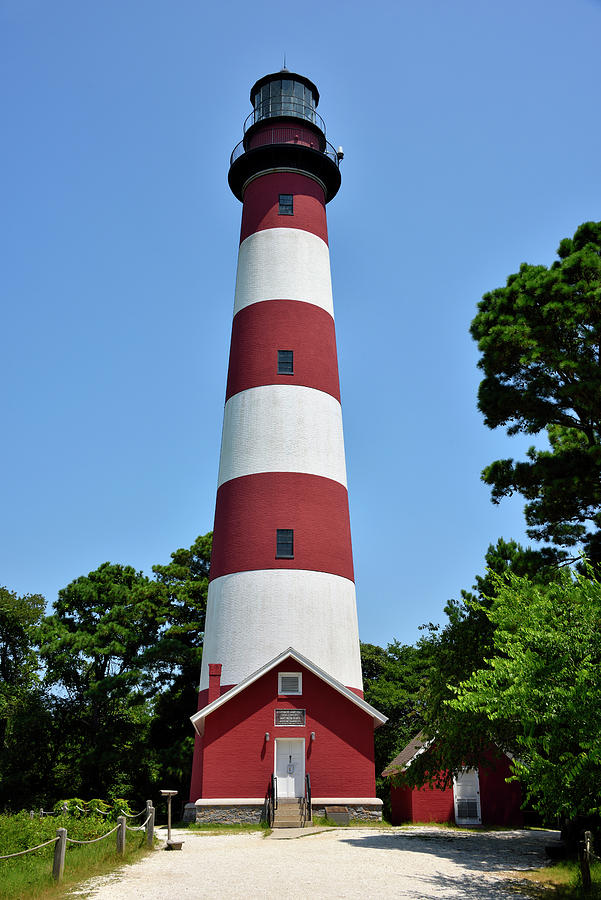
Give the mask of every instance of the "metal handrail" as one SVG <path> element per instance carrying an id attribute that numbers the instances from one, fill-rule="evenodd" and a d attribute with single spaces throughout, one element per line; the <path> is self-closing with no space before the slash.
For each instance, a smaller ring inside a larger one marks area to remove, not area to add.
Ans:
<path id="1" fill-rule="evenodd" d="M 326 129 L 324 120 L 316 111 L 314 107 L 286 93 L 278 98 L 271 98 L 263 102 L 248 115 L 243 126 L 244 134 L 252 125 L 270 118 L 288 117 L 299 118 L 317 126 L 325 135 Z"/>
<path id="2" fill-rule="evenodd" d="M 326 141 L 324 151 L 314 151 L 317 152 L 321 152 L 335 163 L 339 169 L 340 161 L 337 152 L 333 145 Z M 235 147 L 230 156 L 230 166 L 247 151 L 244 146 L 244 140 L 241 140 Z M 260 145 L 262 147 L 276 144 L 287 145 L 294 142 L 289 141 L 273 140 Z M 277 129 L 274 128 L 272 134 L 274 136 L 273 134 Z M 303 146 L 301 143 L 297 146 Z M 255 150 L 260 148 L 251 148 Z"/>
<path id="3" fill-rule="evenodd" d="M 305 776 L 305 798 L 306 816 L 310 822 L 312 820 L 312 811 L 311 788 L 311 783 L 310 774 L 307 772 Z"/>
<path id="4" fill-rule="evenodd" d="M 270 827 L 273 826 L 275 818 L 275 812 L 278 806 L 277 793 L 277 777 L 272 773 L 269 783 L 266 798 L 266 806 L 267 820 Z"/>

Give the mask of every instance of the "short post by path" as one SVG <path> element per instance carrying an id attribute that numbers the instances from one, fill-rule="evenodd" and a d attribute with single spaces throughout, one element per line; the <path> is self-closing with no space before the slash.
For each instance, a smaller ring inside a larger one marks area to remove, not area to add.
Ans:
<path id="1" fill-rule="evenodd" d="M 172 797 L 177 795 L 178 791 L 165 789 L 160 791 L 161 795 L 167 798 L 168 835 L 165 850 L 181 850 L 183 841 L 172 841 L 171 836 L 171 801 Z"/>
<path id="2" fill-rule="evenodd" d="M 117 832 L 116 845 L 117 853 L 124 856 L 126 845 L 126 816 L 120 816 L 117 820 L 118 825 Z"/>
<path id="3" fill-rule="evenodd" d="M 55 844 L 53 866 L 53 877 L 56 882 L 60 882 L 62 879 L 64 871 L 67 831 L 65 828 L 58 828 L 56 834 L 58 839 Z"/>
<path id="4" fill-rule="evenodd" d="M 152 849 L 154 845 L 154 834 L 155 810 L 152 804 L 152 800 L 146 800 L 146 817 L 147 815 L 146 831 L 147 845 L 149 849 Z"/>

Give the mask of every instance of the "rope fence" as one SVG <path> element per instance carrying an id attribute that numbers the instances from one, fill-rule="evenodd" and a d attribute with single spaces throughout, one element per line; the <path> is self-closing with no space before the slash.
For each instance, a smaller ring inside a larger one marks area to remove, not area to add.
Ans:
<path id="1" fill-rule="evenodd" d="M 48 816 L 58 816 L 70 813 L 68 807 L 65 803 L 59 810 L 46 811 L 41 808 L 36 813 L 34 810 L 30 810 L 29 814 L 32 819 L 37 815 L 41 817 Z M 102 816 L 106 816 L 110 815 L 110 811 L 104 811 L 98 807 L 86 809 L 76 804 L 75 809 L 82 813 L 87 815 L 98 814 Z M 126 813 L 123 809 L 119 809 L 119 812 L 129 818 L 135 818 L 144 813 L 145 809 L 139 813 L 132 816 Z"/>
<path id="2" fill-rule="evenodd" d="M 103 816 L 109 816 L 109 811 L 104 811 L 98 808 L 89 809 L 85 809 L 79 806 L 74 807 L 82 813 L 87 814 L 97 813 Z M 124 812 L 121 809 L 120 812 Z"/>
<path id="3" fill-rule="evenodd" d="M 67 828 L 58 828 L 56 836 L 36 846 L 0 857 L 0 861 L 26 855 L 54 843 L 53 877 L 56 882 L 60 882 L 64 876 L 65 856 L 67 843 L 78 845 L 85 845 L 99 842 L 116 833 L 116 853 L 122 856 L 125 852 L 126 844 L 126 831 L 134 832 L 145 831 L 147 847 L 151 849 L 154 843 L 155 811 L 152 801 L 148 799 L 145 809 L 133 816 L 129 816 L 120 810 L 123 814 L 118 817 L 116 826 L 100 837 L 88 840 L 81 840 L 68 837 Z M 136 818 L 146 812 L 147 816 L 144 822 L 138 826 L 127 826 L 127 818 Z M 68 811 L 66 805 L 62 810 L 46 813 L 40 809 L 40 816 L 62 814 Z M 76 809 L 87 813 L 77 805 Z"/>
<path id="4" fill-rule="evenodd" d="M 119 823 L 117 826 L 105 834 L 97 838 L 92 839 L 88 840 L 80 840 L 67 837 L 66 839 L 68 843 L 79 844 L 79 845 L 96 843 L 103 840 L 118 830 L 121 827 Z"/>
<path id="5" fill-rule="evenodd" d="M 150 819 L 151 815 L 149 814 L 147 818 L 144 823 L 143 823 L 139 826 L 135 826 L 129 827 L 131 826 L 126 825 L 127 830 L 132 832 L 144 830 Z"/>
<path id="6" fill-rule="evenodd" d="M 122 816 L 123 814 L 126 818 L 130 818 L 132 819 L 137 818 L 142 815 L 146 812 L 146 808 L 145 808 L 136 814 L 130 814 L 126 813 L 123 809 L 118 810 L 121 812 Z"/>
<path id="7" fill-rule="evenodd" d="M 42 848 L 56 842 L 60 838 L 55 837 L 47 841 L 32 848 L 29 848 L 25 850 L 10 854 L 2 856 L 0 856 L 0 860 L 12 858 L 24 855 Z"/>

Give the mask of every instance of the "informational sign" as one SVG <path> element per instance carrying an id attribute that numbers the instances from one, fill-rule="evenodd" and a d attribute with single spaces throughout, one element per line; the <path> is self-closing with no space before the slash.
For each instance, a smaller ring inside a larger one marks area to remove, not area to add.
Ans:
<path id="1" fill-rule="evenodd" d="M 306 710 L 302 709 L 275 709 L 274 725 L 279 726 L 305 726 Z"/>

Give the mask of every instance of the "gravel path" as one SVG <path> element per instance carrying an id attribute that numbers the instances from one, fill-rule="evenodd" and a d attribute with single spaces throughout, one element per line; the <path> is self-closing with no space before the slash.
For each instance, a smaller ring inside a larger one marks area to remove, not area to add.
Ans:
<path id="1" fill-rule="evenodd" d="M 499 900 L 513 896 L 509 884 L 516 879 L 509 873 L 539 866 L 544 862 L 544 845 L 557 838 L 557 832 L 539 831 L 463 832 L 425 826 L 406 829 L 335 829 L 286 840 L 275 840 L 256 833 L 211 836 L 197 832 L 177 832 L 177 839 L 186 840 L 181 852 L 156 851 L 149 857 L 112 875 L 94 878 L 68 896 L 116 900 L 179 900 L 183 898 L 207 898 L 224 900 L 279 897 L 291 900 L 314 898 L 407 898 L 423 900 L 434 898 L 461 898 L 465 900 Z"/>

